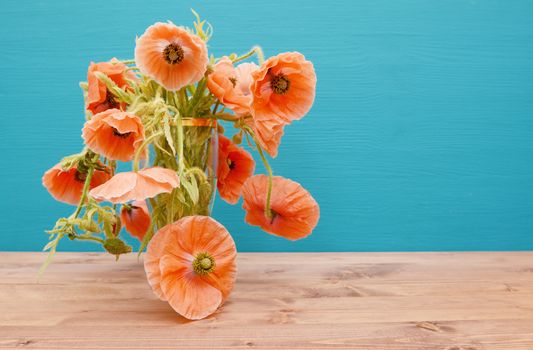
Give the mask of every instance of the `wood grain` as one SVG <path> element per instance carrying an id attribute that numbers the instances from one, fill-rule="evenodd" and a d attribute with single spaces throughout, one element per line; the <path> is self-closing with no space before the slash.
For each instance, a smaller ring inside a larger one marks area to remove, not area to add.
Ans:
<path id="1" fill-rule="evenodd" d="M 496 253 L 240 253 L 238 280 L 231 298 L 217 313 L 202 321 L 190 322 L 175 314 L 169 306 L 155 297 L 146 282 L 142 265 L 133 255 L 116 263 L 111 256 L 95 253 L 60 253 L 42 278 L 37 279 L 37 270 L 44 257 L 42 253 L 0 253 L 0 348 L 57 349 L 362 349 L 487 350 L 533 350 L 533 252 Z"/>

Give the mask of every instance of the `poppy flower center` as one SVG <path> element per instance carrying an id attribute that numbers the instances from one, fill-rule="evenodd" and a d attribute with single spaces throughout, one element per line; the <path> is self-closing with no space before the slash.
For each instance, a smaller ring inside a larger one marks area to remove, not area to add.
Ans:
<path id="1" fill-rule="evenodd" d="M 277 94 L 284 94 L 289 90 L 290 86 L 290 80 L 286 78 L 283 74 L 280 74 L 273 77 L 272 78 L 270 84 L 271 82 L 271 87 L 273 92 Z"/>
<path id="2" fill-rule="evenodd" d="M 228 166 L 230 170 L 233 170 L 235 167 L 235 162 L 228 158 L 227 161 Z"/>
<path id="3" fill-rule="evenodd" d="M 108 90 L 106 92 L 106 99 L 104 103 L 106 104 L 108 108 L 112 109 L 113 108 L 118 108 L 120 105 L 121 104 L 117 101 L 116 100 L 112 93 Z"/>
<path id="4" fill-rule="evenodd" d="M 215 266 L 216 266 L 215 262 L 213 258 L 210 254 L 204 252 L 196 255 L 196 256 L 192 263 L 193 269 L 198 275 L 206 275 L 214 270 Z"/>
<path id="5" fill-rule="evenodd" d="M 120 133 L 116 128 L 112 127 L 113 133 L 113 135 L 122 138 L 126 138 L 132 134 L 132 132 Z"/>
<path id="6" fill-rule="evenodd" d="M 280 215 L 277 212 L 271 209 L 270 210 L 270 224 L 273 224 L 274 220 Z"/>
<path id="7" fill-rule="evenodd" d="M 183 49 L 180 45 L 172 43 L 167 46 L 166 47 L 163 52 L 163 56 L 166 62 L 173 65 L 178 64 L 183 61 L 184 57 L 184 51 Z"/>
<path id="8" fill-rule="evenodd" d="M 77 170 L 76 169 L 76 173 L 74 175 L 75 180 L 79 182 L 84 183 L 86 179 L 87 175 L 86 173 L 83 173 Z"/>
<path id="9" fill-rule="evenodd" d="M 231 78 L 228 78 L 232 84 L 235 89 L 237 82 L 237 78 L 233 77 L 229 77 Z"/>

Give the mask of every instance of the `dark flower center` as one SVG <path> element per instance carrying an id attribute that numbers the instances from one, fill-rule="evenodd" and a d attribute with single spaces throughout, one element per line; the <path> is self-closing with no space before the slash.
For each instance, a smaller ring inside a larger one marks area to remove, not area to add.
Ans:
<path id="1" fill-rule="evenodd" d="M 122 138 L 126 138 L 132 134 L 132 132 L 120 133 L 116 128 L 112 127 L 113 133 L 113 135 Z"/>
<path id="2" fill-rule="evenodd" d="M 237 79 L 235 77 L 231 77 L 229 78 L 228 78 L 232 84 L 235 89 L 237 81 Z"/>
<path id="3" fill-rule="evenodd" d="M 81 171 L 76 170 L 76 173 L 74 175 L 75 180 L 79 182 L 84 183 L 87 177 L 87 174 L 85 173 L 79 172 Z"/>
<path id="4" fill-rule="evenodd" d="M 163 56 L 166 62 L 173 65 L 178 64 L 183 61 L 184 57 L 184 51 L 182 47 L 180 45 L 171 43 L 167 46 L 166 47 L 163 52 Z"/>
<path id="5" fill-rule="evenodd" d="M 235 166 L 235 162 L 228 158 L 227 161 L 228 166 L 230 170 L 233 170 L 234 169 L 236 165 Z"/>
<path id="6" fill-rule="evenodd" d="M 120 107 L 120 103 L 116 100 L 114 95 L 108 90 L 106 92 L 106 99 L 104 103 L 106 104 L 109 109 L 115 108 L 119 108 Z"/>
<path id="7" fill-rule="evenodd" d="M 280 215 L 277 212 L 271 209 L 270 210 L 271 216 L 270 220 L 270 224 L 273 224 L 274 220 Z"/>
<path id="8" fill-rule="evenodd" d="M 271 82 L 271 87 L 273 92 L 277 94 L 284 94 L 289 90 L 290 86 L 290 82 L 283 74 L 279 74 L 277 75 L 272 77 Z"/>

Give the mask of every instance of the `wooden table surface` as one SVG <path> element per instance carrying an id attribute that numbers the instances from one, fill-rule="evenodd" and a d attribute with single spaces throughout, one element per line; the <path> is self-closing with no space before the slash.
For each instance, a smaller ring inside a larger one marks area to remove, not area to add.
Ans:
<path id="1" fill-rule="evenodd" d="M 190 322 L 175 314 L 169 306 L 155 297 L 146 282 L 142 265 L 133 255 L 115 262 L 112 256 L 94 253 L 60 253 L 41 279 L 37 280 L 36 272 L 44 257 L 42 253 L 0 253 L 0 348 L 57 349 L 367 349 L 410 349 L 475 350 L 490 349 L 533 350 L 533 252 L 497 253 L 241 253 L 238 259 L 238 280 L 229 301 L 215 314 L 205 320 Z"/>

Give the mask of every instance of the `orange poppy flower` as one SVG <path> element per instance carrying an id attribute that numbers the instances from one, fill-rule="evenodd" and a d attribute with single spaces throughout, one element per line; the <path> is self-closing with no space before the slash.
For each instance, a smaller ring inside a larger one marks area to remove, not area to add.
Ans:
<path id="1" fill-rule="evenodd" d="M 129 233 L 137 238 L 142 241 L 151 224 L 151 217 L 145 200 L 140 201 L 136 201 L 129 205 L 122 206 L 121 213 L 121 221 L 124 226 Z"/>
<path id="2" fill-rule="evenodd" d="M 228 297 L 233 287 L 236 275 L 236 248 L 233 240 L 229 233 L 220 223 L 208 216 L 189 216 L 181 219 L 160 229 L 154 236 L 150 242 L 144 257 L 144 265 L 148 281 L 156 295 L 163 301 L 168 301 L 171 307 L 179 314 L 189 319 L 202 319 L 215 312 Z"/>
<path id="3" fill-rule="evenodd" d="M 56 200 L 73 205 L 77 205 L 81 198 L 83 189 L 87 174 L 79 171 L 76 166 L 64 171 L 60 162 L 46 172 L 42 178 L 42 182 L 44 186 Z M 99 170 L 95 170 L 91 179 L 90 188 L 96 187 L 104 183 L 110 179 L 110 174 L 104 171 Z"/>
<path id="4" fill-rule="evenodd" d="M 144 140 L 144 128 L 140 118 L 128 112 L 123 112 L 117 109 L 109 109 L 95 115 L 88 121 L 85 124 L 82 131 L 82 136 L 89 149 L 112 160 L 129 161 L 133 159 L 137 148 L 141 145 Z"/>
<path id="5" fill-rule="evenodd" d="M 254 118 L 259 119 L 276 116 L 286 123 L 302 118 L 310 109 L 314 101 L 316 84 L 316 77 L 313 65 L 310 61 L 307 61 L 303 55 L 297 52 L 287 52 L 270 58 L 263 63 L 260 68 L 252 73 L 253 79 L 251 90 L 253 97 L 253 101 L 251 107 Z"/>
<path id="6" fill-rule="evenodd" d="M 253 62 L 246 62 L 238 65 L 235 69 L 235 73 L 237 81 L 236 82 L 237 88 L 246 96 L 251 95 L 251 91 L 250 88 L 253 81 L 252 77 L 252 73 L 258 69 L 258 65 Z"/>
<path id="7" fill-rule="evenodd" d="M 214 66 L 214 71 L 208 77 L 207 85 L 212 94 L 226 107 L 234 111 L 236 114 L 241 115 L 249 113 L 250 109 L 251 98 L 249 86 L 251 82 L 251 73 L 248 71 L 251 67 L 247 66 L 242 67 L 238 70 L 234 67 L 232 61 L 225 56 Z"/>
<path id="8" fill-rule="evenodd" d="M 126 105 L 115 100 L 114 96 L 108 90 L 105 84 L 96 77 L 95 72 L 100 72 L 106 75 L 119 87 L 127 90 L 131 88 L 127 80 L 128 79 L 134 81 L 138 79 L 133 72 L 126 70 L 129 68 L 126 65 L 114 58 L 109 62 L 91 63 L 88 69 L 87 79 L 88 83 L 87 105 L 87 109 L 92 111 L 93 115 L 108 109 L 114 108 L 125 109 Z"/>
<path id="9" fill-rule="evenodd" d="M 257 175 L 248 179 L 245 183 L 243 189 L 243 207 L 246 211 L 246 215 L 245 220 L 248 224 L 261 227 L 266 232 L 292 240 L 300 239 L 309 235 L 317 224 L 320 216 L 319 206 L 310 193 L 303 188 L 300 184 L 285 178 L 277 176 L 273 177 L 273 185 L 271 199 L 271 209 L 272 217 L 268 219 L 265 215 L 265 209 L 268 184 L 268 177 L 265 175 Z"/>
<path id="10" fill-rule="evenodd" d="M 242 187 L 247 178 L 253 175 L 255 163 L 250 153 L 242 148 L 235 145 L 230 139 L 220 134 L 219 139 L 218 165 L 217 174 L 217 187 L 222 199 L 231 204 L 236 204 L 241 195 Z"/>
<path id="11" fill-rule="evenodd" d="M 158 167 L 151 167 L 135 172 L 124 172 L 116 174 L 107 182 L 91 190 L 90 195 L 98 201 L 108 201 L 115 204 L 120 203 L 125 203 L 131 201 L 138 201 L 154 197 L 161 193 L 170 193 L 174 188 L 179 187 L 179 178 L 175 170 Z"/>
<path id="12" fill-rule="evenodd" d="M 274 116 L 264 116 L 261 118 L 255 118 L 249 121 L 255 134 L 255 138 L 263 149 L 269 154 L 273 157 L 276 157 L 278 153 L 278 149 L 281 142 L 281 139 L 284 133 L 284 129 L 285 123 L 281 121 Z"/>
<path id="13" fill-rule="evenodd" d="M 198 36 L 190 33 L 186 30 L 171 23 L 157 23 L 147 28 L 142 36 L 137 39 L 135 51 L 135 63 L 142 73 L 151 77 L 165 88 L 173 91 L 178 90 L 187 85 L 195 83 L 202 79 L 206 71 L 208 62 L 207 49 L 205 42 Z"/>

